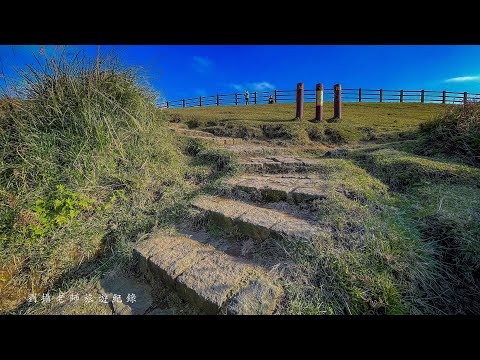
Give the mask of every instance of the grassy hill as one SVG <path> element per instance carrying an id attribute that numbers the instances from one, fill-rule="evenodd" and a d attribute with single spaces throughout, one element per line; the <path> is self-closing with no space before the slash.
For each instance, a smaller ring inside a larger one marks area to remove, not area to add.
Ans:
<path id="1" fill-rule="evenodd" d="M 363 140 L 371 140 L 381 138 L 392 138 L 407 137 L 419 129 L 420 124 L 431 120 L 447 107 L 447 105 L 435 104 L 403 103 L 344 103 L 342 120 L 337 122 L 333 118 L 333 103 L 325 103 L 324 110 L 324 123 L 318 124 L 308 121 L 314 118 L 315 108 L 314 103 L 306 103 L 304 111 L 305 115 L 303 120 L 295 120 L 295 104 L 282 104 L 239 106 L 203 107 L 165 110 L 171 116 L 173 121 L 184 122 L 191 128 L 199 129 L 221 136 L 229 136 L 247 139 L 257 139 L 303 143 L 310 141 L 337 144 Z"/>

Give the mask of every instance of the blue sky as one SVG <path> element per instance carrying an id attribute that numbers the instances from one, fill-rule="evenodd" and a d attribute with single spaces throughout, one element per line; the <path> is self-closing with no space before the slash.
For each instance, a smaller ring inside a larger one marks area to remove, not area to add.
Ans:
<path id="1" fill-rule="evenodd" d="M 110 51 L 113 47 L 127 64 L 141 65 L 150 73 L 152 85 L 168 100 L 224 93 L 243 92 L 247 87 L 250 92 L 275 89 L 283 90 L 294 89 L 298 82 L 305 82 L 305 89 L 313 89 L 317 82 L 323 82 L 329 89 L 336 83 L 341 83 L 343 87 L 361 88 L 412 89 L 463 91 L 480 93 L 480 46 L 474 46 L 364 45 L 345 46 L 341 45 L 301 45 L 253 45 L 249 46 L 231 45 L 168 45 L 114 46 L 101 45 L 101 50 Z M 0 45 L 0 66 L 6 77 L 14 76 L 13 68 L 34 62 L 33 54 L 38 55 L 41 48 L 48 54 L 52 54 L 55 46 L 21 45 Z M 75 46 L 71 49 L 83 49 L 89 54 L 96 55 L 97 46 Z"/>

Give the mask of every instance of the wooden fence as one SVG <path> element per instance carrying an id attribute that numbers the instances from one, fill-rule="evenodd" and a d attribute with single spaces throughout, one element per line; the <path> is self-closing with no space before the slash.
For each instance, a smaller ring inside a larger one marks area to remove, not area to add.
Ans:
<path id="1" fill-rule="evenodd" d="M 399 90 L 377 89 L 349 88 L 342 88 L 341 93 L 342 102 L 406 102 L 429 103 L 452 104 L 462 104 L 475 101 L 480 101 L 480 94 L 475 93 L 443 91 L 419 90 Z M 245 105 L 245 102 L 243 93 L 236 93 L 232 94 L 221 94 L 188 98 L 164 102 L 160 105 L 165 108 L 199 107 L 206 106 L 228 106 Z M 291 103 L 296 101 L 296 90 L 273 90 L 271 91 L 257 91 L 250 93 L 249 100 L 249 104 L 267 104 L 271 95 L 275 103 Z M 311 90 L 304 89 L 304 102 L 315 102 L 315 89 Z M 334 92 L 331 88 L 324 90 L 324 101 L 329 102 L 333 101 Z"/>

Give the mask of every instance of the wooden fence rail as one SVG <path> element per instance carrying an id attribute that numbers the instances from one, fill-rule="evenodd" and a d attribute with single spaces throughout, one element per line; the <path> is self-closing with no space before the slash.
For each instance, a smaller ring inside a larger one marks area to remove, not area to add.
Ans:
<path id="1" fill-rule="evenodd" d="M 423 90 L 403 90 L 375 89 L 353 88 L 342 88 L 342 102 L 406 102 L 429 103 L 454 104 L 464 104 L 468 102 L 475 102 L 480 101 L 480 94 L 476 93 L 460 92 Z M 160 107 L 167 108 L 197 107 L 210 106 L 232 106 L 245 105 L 244 93 L 233 93 L 231 94 L 221 94 L 206 96 L 195 97 L 163 102 Z M 297 90 L 291 90 L 256 91 L 249 94 L 249 104 L 268 104 L 271 95 L 274 103 L 291 103 L 296 101 Z M 304 89 L 304 102 L 315 102 L 316 96 L 315 89 L 311 90 Z M 333 88 L 324 89 L 324 102 L 333 102 L 334 94 Z"/>

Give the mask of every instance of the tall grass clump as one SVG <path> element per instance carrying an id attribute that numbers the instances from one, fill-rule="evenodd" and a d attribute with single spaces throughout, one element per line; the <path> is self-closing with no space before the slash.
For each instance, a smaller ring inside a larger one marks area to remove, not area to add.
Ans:
<path id="1" fill-rule="evenodd" d="M 425 141 L 419 149 L 419 153 L 428 154 L 442 153 L 459 157 L 468 163 L 476 166 L 480 166 L 480 103 L 468 103 L 463 106 L 454 106 L 450 107 L 441 115 L 434 120 L 421 125 L 420 130 L 425 136 Z"/>
<path id="2" fill-rule="evenodd" d="M 184 156 L 179 152 L 174 135 L 167 129 L 166 124 L 155 105 L 157 96 L 148 83 L 146 76 L 139 68 L 125 66 L 115 54 L 99 54 L 93 58 L 64 49 L 49 57 L 38 58 L 36 63 L 19 70 L 16 79 L 3 89 L 0 116 L 0 287 L 0 311 L 12 309 L 30 293 L 43 291 L 52 287 L 61 279 L 73 276 L 83 268 L 95 268 L 98 256 L 114 255 L 131 240 L 135 240 L 175 213 L 173 204 L 180 201 L 184 185 Z"/>

